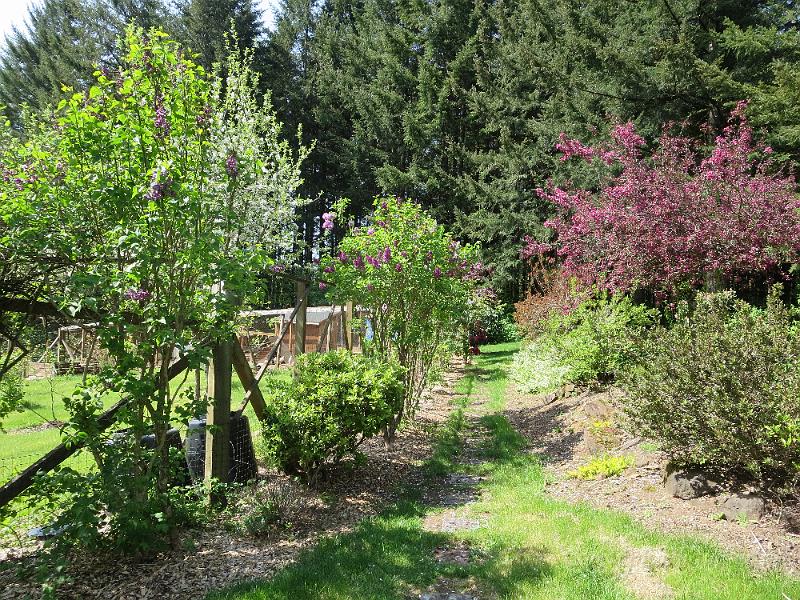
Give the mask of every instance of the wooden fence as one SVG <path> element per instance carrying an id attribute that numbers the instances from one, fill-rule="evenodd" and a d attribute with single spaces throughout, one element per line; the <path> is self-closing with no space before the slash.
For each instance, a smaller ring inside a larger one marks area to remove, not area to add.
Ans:
<path id="1" fill-rule="evenodd" d="M 269 349 L 256 357 L 248 354 L 240 339 L 226 340 L 213 346 L 208 381 L 208 397 L 214 399 L 208 405 L 207 418 L 206 439 L 205 478 L 227 481 L 230 470 L 230 420 L 232 409 L 231 386 L 233 371 L 239 377 L 245 391 L 243 401 L 236 411 L 240 416 L 250 402 L 258 419 L 264 419 L 265 403 L 259 385 L 268 368 L 281 356 L 293 358 L 307 351 L 308 329 L 307 282 L 298 279 L 295 305 L 279 322 L 279 327 L 269 345 Z M 78 440 L 71 443 L 62 443 L 0 487 L 0 507 L 5 506 L 31 486 L 37 475 L 51 471 L 81 449 L 85 443 Z M 353 339 L 351 323 L 355 308 L 350 304 L 339 310 L 339 322 L 335 319 L 337 312 L 336 307 L 324 307 L 322 312 L 329 314 L 323 319 L 312 318 L 312 326 L 316 327 L 311 339 L 316 342 L 315 352 L 339 347 L 339 338 L 334 342 L 334 328 L 340 326 L 346 349 L 353 349 Z M 114 425 L 118 413 L 129 401 L 125 397 L 97 418 L 98 431 L 103 431 Z M 186 357 L 179 357 L 169 366 L 169 379 L 173 379 L 188 368 Z"/>

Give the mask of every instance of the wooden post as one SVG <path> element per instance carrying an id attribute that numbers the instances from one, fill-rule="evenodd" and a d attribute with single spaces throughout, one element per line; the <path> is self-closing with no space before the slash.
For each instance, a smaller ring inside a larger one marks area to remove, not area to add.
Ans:
<path id="1" fill-rule="evenodd" d="M 232 357 L 232 340 L 225 340 L 216 344 L 212 351 L 212 361 L 208 376 L 208 389 L 209 403 L 207 417 L 205 456 L 205 478 L 207 482 L 213 478 L 223 482 L 228 482 L 230 471 L 230 423 L 231 401 Z"/>
<path id="2" fill-rule="evenodd" d="M 295 334 L 295 364 L 300 354 L 305 353 L 306 322 L 307 312 L 307 304 L 306 285 L 305 281 L 298 280 L 296 283 L 296 294 L 297 302 L 301 304 L 296 316 L 294 332 Z"/>
<path id="3" fill-rule="evenodd" d="M 262 421 L 265 417 L 266 407 L 264 399 L 255 377 L 244 353 L 238 344 L 232 345 L 232 358 L 233 366 L 244 388 L 246 396 L 253 407 L 257 418 Z"/>
<path id="4" fill-rule="evenodd" d="M 345 343 L 348 350 L 351 352 L 353 351 L 353 339 L 352 326 L 354 305 L 352 301 L 348 301 L 345 306 L 344 323 Z"/>

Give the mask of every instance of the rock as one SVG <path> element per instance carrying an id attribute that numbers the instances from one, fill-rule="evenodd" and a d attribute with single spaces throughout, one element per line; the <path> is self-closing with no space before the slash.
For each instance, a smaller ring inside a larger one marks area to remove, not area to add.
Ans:
<path id="1" fill-rule="evenodd" d="M 586 401 L 583 406 L 584 413 L 589 417 L 595 420 L 606 420 L 613 412 L 608 400 L 607 394 L 600 394 Z"/>
<path id="2" fill-rule="evenodd" d="M 566 398 L 573 395 L 574 394 L 576 390 L 576 386 L 573 384 L 567 384 L 561 389 L 561 394 L 563 398 Z"/>
<path id="3" fill-rule="evenodd" d="M 734 494 L 724 500 L 721 506 L 721 511 L 727 520 L 733 521 L 745 518 L 749 521 L 758 521 L 764 516 L 766 509 L 766 504 L 763 498 L 757 494 L 749 493 Z"/>
<path id="4" fill-rule="evenodd" d="M 712 493 L 716 486 L 713 482 L 709 481 L 703 473 L 697 470 L 680 470 L 669 472 L 665 481 L 665 486 L 672 496 L 686 500 L 700 497 Z"/>

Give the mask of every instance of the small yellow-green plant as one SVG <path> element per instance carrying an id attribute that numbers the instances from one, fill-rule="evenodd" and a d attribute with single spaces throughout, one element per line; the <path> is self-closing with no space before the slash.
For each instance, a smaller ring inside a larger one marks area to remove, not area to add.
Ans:
<path id="1" fill-rule="evenodd" d="M 628 467 L 632 466 L 634 462 L 632 457 L 627 455 L 621 456 L 616 456 L 605 454 L 594 457 L 586 464 L 569 473 L 570 477 L 586 480 L 605 478 L 621 475 Z"/>

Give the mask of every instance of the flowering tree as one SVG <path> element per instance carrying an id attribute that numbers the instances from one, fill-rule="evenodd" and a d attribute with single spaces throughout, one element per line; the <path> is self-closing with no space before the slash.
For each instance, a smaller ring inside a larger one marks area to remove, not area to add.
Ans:
<path id="1" fill-rule="evenodd" d="M 649 159 L 643 156 L 644 141 L 630 123 L 613 128 L 611 145 L 589 147 L 563 136 L 557 147 L 565 161 L 575 156 L 588 161 L 600 161 L 614 169 L 599 193 L 551 187 L 538 193 L 558 207 L 558 215 L 545 224 L 557 233 L 557 251 L 566 273 L 588 286 L 594 284 L 613 292 L 645 287 L 661 293 L 670 293 L 683 285 L 696 286 L 723 278 L 732 279 L 760 274 L 780 275 L 787 264 L 795 260 L 798 248 L 798 201 L 794 193 L 794 179 L 769 173 L 769 147 L 758 147 L 753 140 L 753 132 L 744 117 L 744 102 L 735 109 L 723 134 L 717 137 L 710 155 L 698 162 L 695 145 L 688 139 L 664 133 L 659 140 L 658 147 Z M 553 247 L 528 238 L 523 256 L 532 256 Z"/>
<path id="2" fill-rule="evenodd" d="M 255 82 L 246 60 L 231 60 L 226 86 L 210 77 L 160 31 L 145 32 L 132 28 L 127 31 L 124 59 L 119 70 L 98 72 L 94 86 L 62 102 L 53 116 L 42 117 L 18 152 L 19 158 L 1 191 L 16 208 L 2 220 L 12 235 L 33 245 L 39 235 L 41 252 L 66 260 L 69 266 L 47 290 L 51 299 L 75 311 L 87 308 L 96 314 L 98 340 L 114 362 L 95 382 L 69 399 L 74 434 L 87 441 L 101 467 L 99 474 L 75 475 L 72 490 L 80 494 L 95 494 L 94 508 L 71 518 L 96 520 L 82 531 L 93 530 L 110 513 L 110 530 L 126 550 L 143 550 L 159 541 L 152 533 L 170 531 L 178 519 L 170 484 L 171 468 L 167 433 L 173 418 L 195 413 L 185 387 L 170 385 L 169 367 L 176 355 L 184 356 L 194 368 L 208 359 L 207 343 L 233 336 L 240 302 L 247 298 L 254 273 L 269 265 L 268 257 L 281 243 L 280 231 L 292 228 L 292 206 L 298 166 L 285 144 L 277 142 L 278 126 L 272 115 L 253 100 Z M 118 443 L 108 445 L 95 427 L 95 417 L 102 409 L 101 396 L 111 389 L 130 399 L 120 417 L 132 429 L 123 454 L 114 453 Z M 146 452 L 137 441 L 150 430 L 155 434 L 155 452 Z"/>
<path id="3" fill-rule="evenodd" d="M 353 301 L 367 311 L 373 336 L 367 350 L 389 359 L 396 359 L 406 370 L 405 380 L 406 384 L 404 407 L 395 417 L 386 435 L 389 440 L 405 414 L 412 414 L 436 357 L 450 336 L 460 331 L 473 284 L 483 267 L 474 262 L 476 248 L 459 244 L 417 204 L 399 199 L 375 199 L 374 210 L 369 226 L 353 228 L 342 240 L 336 255 L 324 258 L 321 262 L 324 277 L 332 286 L 331 295 L 341 303 Z M 323 227 L 330 229 L 336 213 L 325 213 Z"/>

